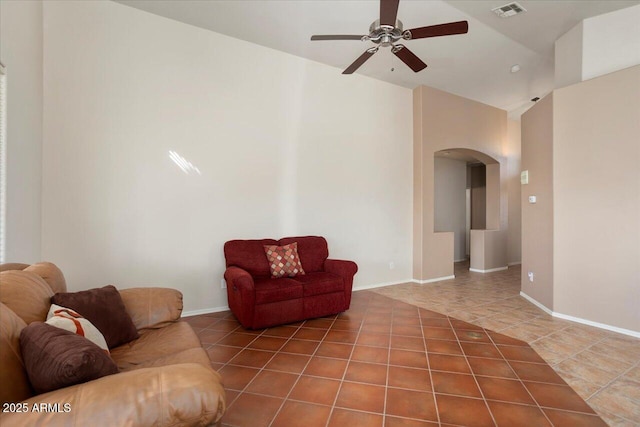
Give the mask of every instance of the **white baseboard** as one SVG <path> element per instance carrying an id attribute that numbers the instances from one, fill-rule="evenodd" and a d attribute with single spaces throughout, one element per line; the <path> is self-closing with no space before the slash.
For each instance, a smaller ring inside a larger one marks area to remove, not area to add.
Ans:
<path id="1" fill-rule="evenodd" d="M 425 284 L 437 282 L 447 280 L 453 279 L 455 278 L 454 274 L 449 276 L 445 276 L 437 278 L 424 280 L 420 280 L 412 279 L 411 281 L 414 283 L 421 284 Z"/>
<path id="2" fill-rule="evenodd" d="M 554 315 L 553 311 L 548 308 L 542 304 L 522 291 L 520 291 L 520 296 L 524 298 L 528 301 L 548 314 L 553 316 Z"/>
<path id="3" fill-rule="evenodd" d="M 516 261 L 512 262 L 510 262 L 506 265 L 510 266 L 521 265 L 521 261 Z"/>
<path id="4" fill-rule="evenodd" d="M 536 306 L 552 316 L 560 319 L 567 320 L 578 323 L 614 332 L 638 338 L 640 338 L 640 332 L 605 324 L 577 317 L 555 312 L 551 310 L 523 292 L 521 290 L 520 295 Z"/>
<path id="5" fill-rule="evenodd" d="M 555 312 L 554 311 L 553 316 L 558 318 L 575 322 L 598 328 L 603 329 L 622 334 L 631 336 L 636 338 L 640 338 L 640 332 L 617 327 L 576 317 Z"/>
<path id="6" fill-rule="evenodd" d="M 218 307 L 203 309 L 184 311 L 182 313 L 182 317 L 189 317 L 198 315 L 214 313 L 229 310 L 229 306 L 220 306 L 222 307 Z"/>
<path id="7" fill-rule="evenodd" d="M 469 259 L 467 258 L 461 258 L 463 259 L 454 260 L 454 263 L 466 261 Z"/>
<path id="8" fill-rule="evenodd" d="M 389 286 L 413 282 L 413 279 L 407 279 L 403 281 L 384 282 L 373 284 L 360 285 L 356 287 L 353 288 L 353 291 L 356 291 L 372 289 Z"/>
<path id="9" fill-rule="evenodd" d="M 492 272 L 503 271 L 508 269 L 508 266 L 503 266 L 505 267 L 500 267 L 484 270 L 469 268 L 469 271 L 479 273 L 488 273 Z"/>

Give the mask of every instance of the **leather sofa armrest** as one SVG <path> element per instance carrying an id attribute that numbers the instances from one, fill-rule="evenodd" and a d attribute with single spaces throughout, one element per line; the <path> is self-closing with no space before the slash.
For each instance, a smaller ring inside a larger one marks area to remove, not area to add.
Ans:
<path id="1" fill-rule="evenodd" d="M 182 293 L 176 289 L 166 288 L 151 287 L 147 288 L 132 288 L 119 290 L 127 311 L 131 317 L 135 327 L 139 330 L 146 328 L 159 328 L 180 319 L 183 307 Z"/>
<path id="2" fill-rule="evenodd" d="M 344 260 L 326 259 L 324 263 L 324 271 L 327 272 L 337 274 L 341 276 L 346 279 L 353 279 L 353 276 L 357 273 L 358 269 L 356 262 Z"/>
<path id="3" fill-rule="evenodd" d="M 176 426 L 209 425 L 219 423 L 224 412 L 226 403 L 225 393 L 220 381 L 220 376 L 215 371 L 198 364 L 187 363 L 153 368 L 145 368 L 107 376 L 93 381 L 35 396 L 18 404 L 28 412 L 7 412 L 0 414 L 0 425 L 15 426 L 72 426 L 76 427 L 87 426 L 104 427 L 132 425 Z"/>

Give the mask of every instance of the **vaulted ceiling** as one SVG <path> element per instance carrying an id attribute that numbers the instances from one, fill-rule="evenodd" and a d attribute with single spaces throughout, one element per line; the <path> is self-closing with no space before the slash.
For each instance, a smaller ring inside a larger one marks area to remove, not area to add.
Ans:
<path id="1" fill-rule="evenodd" d="M 639 4 L 640 0 L 619 1 L 581 0 L 522 0 L 517 2 L 528 11 L 509 18 L 500 18 L 490 10 L 506 4 L 508 0 L 400 0 L 398 15 L 405 29 L 463 20 L 469 21 L 469 34 L 405 41 L 405 45 L 429 65 L 427 69 L 415 74 L 387 49 L 382 49 L 361 67 L 356 73 L 410 88 L 427 85 L 507 110 L 512 118 L 516 118 L 533 104 L 530 99 L 536 96 L 543 96 L 553 89 L 554 71 L 554 41 L 583 19 Z M 162 16 L 336 67 L 336 73 L 340 73 L 368 48 L 373 46 L 373 42 L 353 41 L 309 41 L 312 34 L 368 34 L 369 25 L 379 17 L 379 4 L 377 0 L 152 0 L 116 0 L 121 3 Z M 511 73 L 510 68 L 517 63 L 521 67 L 519 72 Z"/>

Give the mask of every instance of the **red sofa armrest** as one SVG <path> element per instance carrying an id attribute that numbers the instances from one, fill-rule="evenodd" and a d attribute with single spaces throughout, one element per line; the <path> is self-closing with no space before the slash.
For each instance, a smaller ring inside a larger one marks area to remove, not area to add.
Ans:
<path id="1" fill-rule="evenodd" d="M 344 260 L 326 259 L 324 263 L 324 271 L 327 272 L 337 274 L 341 276 L 346 279 L 349 278 L 352 280 L 354 275 L 357 273 L 358 269 L 356 262 Z"/>
<path id="2" fill-rule="evenodd" d="M 231 266 L 226 269 L 224 276 L 227 283 L 227 292 L 229 308 L 239 321 L 245 328 L 249 328 L 253 324 L 253 319 L 255 303 L 255 290 L 253 277 L 247 271 L 235 266 Z"/>
<path id="3" fill-rule="evenodd" d="M 348 308 L 350 304 L 352 292 L 353 279 L 358 270 L 357 264 L 353 261 L 329 259 L 326 259 L 324 263 L 324 271 L 327 272 L 339 275 L 343 278 L 345 286 L 345 294 L 346 308 Z"/>

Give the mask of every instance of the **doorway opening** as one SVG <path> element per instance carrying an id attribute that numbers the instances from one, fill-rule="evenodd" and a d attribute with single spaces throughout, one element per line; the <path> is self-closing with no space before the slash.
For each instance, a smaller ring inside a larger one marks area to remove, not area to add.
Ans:
<path id="1" fill-rule="evenodd" d="M 475 271 L 485 271 L 484 262 L 486 258 L 485 233 L 499 230 L 499 163 L 491 157 L 483 153 L 467 149 L 446 149 L 434 153 L 434 233 L 453 233 L 453 262 L 468 261 L 471 269 Z"/>

